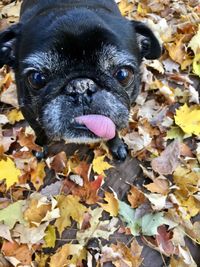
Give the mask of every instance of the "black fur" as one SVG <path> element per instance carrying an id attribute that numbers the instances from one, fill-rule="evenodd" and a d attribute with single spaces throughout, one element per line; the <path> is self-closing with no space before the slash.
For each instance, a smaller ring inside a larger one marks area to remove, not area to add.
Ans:
<path id="1" fill-rule="evenodd" d="M 15 70 L 19 103 L 25 117 L 36 132 L 40 144 L 62 139 L 83 141 L 87 139 L 97 140 L 92 132 L 74 128 L 73 119 L 84 114 L 98 114 L 108 116 L 115 124 L 118 131 L 127 125 L 130 106 L 134 101 L 139 92 L 140 75 L 139 66 L 143 57 L 150 59 L 158 58 L 161 53 L 161 48 L 155 36 L 147 26 L 140 22 L 130 21 L 122 17 L 115 2 L 111 0 L 24 0 L 22 5 L 20 22 L 0 34 L 0 67 L 7 63 Z M 135 77 L 133 82 L 125 89 L 117 82 L 113 75 L 119 66 L 124 62 L 133 68 Z M 40 90 L 34 90 L 27 85 L 27 68 L 33 68 L 45 74 L 48 80 L 47 85 Z M 84 94 L 79 94 L 78 89 L 71 93 L 71 81 L 81 78 L 90 80 L 94 85 L 94 91 L 88 100 Z M 125 149 L 119 154 L 117 146 L 122 143 L 118 142 L 110 142 L 112 152 L 122 159 L 121 153 L 125 157 Z"/>

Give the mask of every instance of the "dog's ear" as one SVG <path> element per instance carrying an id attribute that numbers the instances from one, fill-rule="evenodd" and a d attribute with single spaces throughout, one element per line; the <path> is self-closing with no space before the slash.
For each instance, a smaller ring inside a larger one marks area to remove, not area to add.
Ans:
<path id="1" fill-rule="evenodd" d="M 7 29 L 2 32 L 0 32 L 0 68 L 5 64 L 11 67 L 14 67 L 16 62 L 16 44 L 21 31 L 21 24 L 16 24 L 11 26 Z"/>
<path id="2" fill-rule="evenodd" d="M 134 27 L 137 37 L 138 42 L 142 57 L 144 57 L 147 59 L 156 59 L 160 57 L 162 53 L 162 49 L 160 44 L 158 40 L 150 28 L 143 23 L 138 21 L 133 21 L 131 22 Z"/>

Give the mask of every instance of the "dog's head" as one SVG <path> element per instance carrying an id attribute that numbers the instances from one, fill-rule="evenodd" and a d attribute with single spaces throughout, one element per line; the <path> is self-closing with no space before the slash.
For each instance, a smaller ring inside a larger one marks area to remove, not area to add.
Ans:
<path id="1" fill-rule="evenodd" d="M 158 41 L 150 29 L 141 22 L 129 21 L 119 15 L 106 13 L 101 15 L 87 9 L 81 8 L 64 12 L 60 10 L 46 14 L 41 14 L 30 19 L 26 23 L 22 22 L 9 28 L 4 32 L 0 34 L 0 65 L 7 64 L 15 69 L 19 103 L 25 115 L 27 110 L 31 110 L 31 119 L 27 115 L 27 120 L 44 130 L 49 140 L 65 140 L 83 142 L 96 141 L 100 138 L 107 139 L 113 139 L 115 131 L 126 127 L 128 123 L 130 105 L 135 99 L 139 92 L 140 74 L 139 66 L 143 57 L 150 59 L 158 58 L 162 52 Z"/>

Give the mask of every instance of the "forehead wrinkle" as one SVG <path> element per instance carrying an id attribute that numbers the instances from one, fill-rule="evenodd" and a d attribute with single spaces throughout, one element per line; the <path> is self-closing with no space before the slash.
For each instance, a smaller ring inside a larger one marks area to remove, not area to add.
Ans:
<path id="1" fill-rule="evenodd" d="M 38 70 L 42 71 L 45 69 L 47 69 L 52 72 L 53 71 L 55 71 L 58 67 L 58 63 L 59 57 L 57 53 L 47 52 L 34 52 L 25 58 L 22 62 L 23 63 L 28 66 L 27 69 L 32 68 L 38 69 Z"/>
<path id="2" fill-rule="evenodd" d="M 132 57 L 134 56 L 128 52 L 124 50 L 120 50 L 116 47 L 112 45 L 104 45 L 101 50 L 99 54 L 99 62 L 100 66 L 104 69 L 108 69 L 114 66 L 119 65 L 128 65 L 137 66 L 137 62 L 136 58 Z"/>

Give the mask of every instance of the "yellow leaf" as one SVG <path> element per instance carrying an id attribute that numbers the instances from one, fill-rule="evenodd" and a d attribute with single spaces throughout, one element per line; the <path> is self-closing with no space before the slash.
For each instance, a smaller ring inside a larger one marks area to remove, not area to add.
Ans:
<path id="1" fill-rule="evenodd" d="M 194 106 L 189 108 L 187 105 L 188 104 L 186 104 L 176 111 L 175 120 L 175 122 L 185 133 L 190 134 L 200 135 L 200 106 Z"/>
<path id="2" fill-rule="evenodd" d="M 194 74 L 198 75 L 200 78 L 200 53 L 196 55 L 193 61 L 193 70 Z"/>
<path id="3" fill-rule="evenodd" d="M 113 193 L 105 192 L 105 196 L 104 200 L 108 203 L 107 204 L 101 203 L 99 203 L 100 206 L 112 216 L 116 216 L 118 215 L 119 207 L 118 201 L 115 197 Z"/>
<path id="4" fill-rule="evenodd" d="M 16 122 L 18 122 L 22 120 L 24 120 L 24 118 L 21 112 L 22 111 L 16 110 L 18 109 L 14 109 L 10 111 L 7 115 L 8 118 L 10 123 L 13 124 Z"/>
<path id="5" fill-rule="evenodd" d="M 57 228 L 60 235 L 61 235 L 65 228 L 70 226 L 71 224 L 71 218 L 79 223 L 79 227 L 82 224 L 83 218 L 84 213 L 87 211 L 87 208 L 78 202 L 80 201 L 79 197 L 77 196 L 68 195 L 68 196 L 61 195 L 57 197 L 58 204 L 57 205 L 57 206 L 60 210 L 60 218 L 57 219 L 55 223 L 55 225 Z"/>
<path id="6" fill-rule="evenodd" d="M 37 267 L 42 267 L 47 266 L 47 261 L 49 257 L 49 254 L 46 255 L 42 254 L 37 254 L 36 252 L 36 256 L 35 261 L 37 263 Z"/>
<path id="7" fill-rule="evenodd" d="M 105 171 L 113 167 L 113 166 L 108 163 L 104 161 L 105 157 L 106 156 L 100 156 L 96 158 L 92 161 L 94 162 L 92 163 L 94 172 L 95 172 L 100 175 L 101 174 L 103 174 L 105 176 L 104 170 Z"/>
<path id="8" fill-rule="evenodd" d="M 188 45 L 188 47 L 190 47 L 193 51 L 195 55 L 200 51 L 200 24 L 197 32 L 197 33 L 190 41 Z"/>
<path id="9" fill-rule="evenodd" d="M 121 0 L 118 6 L 119 6 L 119 8 L 123 16 L 124 16 L 126 15 L 132 11 L 133 11 L 133 4 L 128 2 L 127 0 Z"/>
<path id="10" fill-rule="evenodd" d="M 200 210 L 200 203 L 192 196 L 191 196 L 188 198 L 184 197 L 184 195 L 180 195 L 177 190 L 177 192 L 175 192 L 176 197 L 179 202 L 181 207 L 187 212 L 187 215 L 185 219 L 187 219 L 189 220 L 190 218 L 195 216 L 199 214 Z"/>
<path id="11" fill-rule="evenodd" d="M 51 267 L 72 266 L 80 266 L 78 265 L 82 263 L 82 260 L 86 259 L 86 251 L 83 247 L 82 245 L 74 244 L 66 244 L 58 250 L 58 252 L 52 256 L 49 265 Z"/>
<path id="12" fill-rule="evenodd" d="M 44 236 L 45 244 L 44 246 L 43 244 L 43 248 L 53 248 L 55 247 L 56 237 L 56 231 L 54 226 L 50 225 L 49 225 L 45 233 L 45 238 Z"/>
<path id="13" fill-rule="evenodd" d="M 138 3 L 137 12 L 139 14 L 142 16 L 148 15 L 147 14 L 148 10 L 141 4 L 143 3 Z"/>
<path id="14" fill-rule="evenodd" d="M 27 205 L 28 204 L 27 208 L 24 212 L 24 219 L 31 225 L 37 225 L 41 223 L 42 219 L 46 216 L 47 212 L 51 210 L 51 205 L 48 203 L 44 203 L 43 205 L 39 205 L 39 203 L 38 199 L 34 198 L 32 198 L 28 201 Z"/>
<path id="15" fill-rule="evenodd" d="M 43 162 L 39 162 L 36 168 L 36 169 L 31 172 L 31 181 L 36 189 L 38 191 L 41 186 L 42 184 L 43 186 L 43 181 L 46 175 L 45 170 L 45 166 L 47 165 Z"/>
<path id="16" fill-rule="evenodd" d="M 18 182 L 18 178 L 21 174 L 20 170 L 18 170 L 15 166 L 14 162 L 8 157 L 7 156 L 6 160 L 2 159 L 0 162 L 0 180 L 5 179 L 6 179 L 7 188 L 8 188 L 14 184 L 16 182 Z"/>
<path id="17" fill-rule="evenodd" d="M 183 41 L 185 37 L 184 35 L 177 36 L 177 39 L 172 43 L 166 43 L 166 49 L 168 50 L 170 58 L 174 61 L 180 64 L 186 59 L 185 44 L 184 45 Z"/>
<path id="18" fill-rule="evenodd" d="M 175 184 L 176 184 L 180 193 L 186 197 L 197 192 L 198 192 L 198 186 L 200 179 L 200 173 L 198 172 L 193 172 L 190 170 L 186 168 L 180 166 L 175 170 L 173 179 Z"/>

